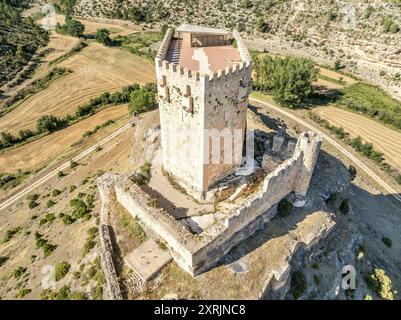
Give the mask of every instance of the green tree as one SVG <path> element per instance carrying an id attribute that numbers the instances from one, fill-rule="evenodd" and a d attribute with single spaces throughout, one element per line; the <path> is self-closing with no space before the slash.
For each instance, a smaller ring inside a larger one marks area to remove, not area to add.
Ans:
<path id="1" fill-rule="evenodd" d="M 309 97 L 313 92 L 313 83 L 316 79 L 318 71 L 314 64 L 311 60 L 303 58 L 285 57 L 287 58 L 264 56 L 256 59 L 255 64 L 256 79 L 255 83 L 255 87 L 260 90 L 267 93 L 271 93 L 275 101 L 279 102 L 281 105 L 293 108 L 297 107 Z"/>
<path id="2" fill-rule="evenodd" d="M 265 33 L 269 31 L 269 26 L 267 22 L 261 17 L 259 17 L 257 21 L 257 30 L 260 32 Z"/>
<path id="3" fill-rule="evenodd" d="M 67 122 L 63 119 L 61 119 L 51 115 L 47 115 L 40 117 L 37 121 L 37 129 L 38 133 L 41 133 L 54 131 L 59 129 L 65 126 Z"/>
<path id="4" fill-rule="evenodd" d="M 104 28 L 100 29 L 98 29 L 95 34 L 95 39 L 99 42 L 104 44 L 105 45 L 109 45 L 111 42 L 110 35 L 110 31 Z"/>
<path id="5" fill-rule="evenodd" d="M 132 92 L 131 94 L 129 106 L 129 112 L 132 113 L 137 113 L 144 112 L 148 111 L 156 106 L 156 103 L 155 94 L 153 90 L 148 90 L 145 88 L 143 88 Z"/>

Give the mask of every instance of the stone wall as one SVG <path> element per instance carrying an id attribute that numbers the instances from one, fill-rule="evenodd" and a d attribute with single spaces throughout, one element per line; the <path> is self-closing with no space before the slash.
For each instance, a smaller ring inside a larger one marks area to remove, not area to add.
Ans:
<path id="1" fill-rule="evenodd" d="M 104 300 L 122 300 L 123 298 L 120 287 L 113 260 L 113 247 L 110 235 L 110 230 L 111 226 L 109 226 L 108 221 L 110 210 L 110 199 L 114 192 L 113 188 L 116 180 L 117 176 L 110 174 L 104 174 L 98 181 L 98 185 L 101 201 L 99 232 L 100 246 L 100 259 L 105 278 L 106 285 L 103 296 Z"/>
<path id="2" fill-rule="evenodd" d="M 248 198 L 245 204 L 234 210 L 228 218 L 212 226 L 206 234 L 195 235 L 190 232 L 178 221 L 161 208 L 154 208 L 147 205 L 150 198 L 140 187 L 125 177 L 116 180 L 115 189 L 117 200 L 148 229 L 159 238 L 163 240 L 170 250 L 175 261 L 185 270 L 193 275 L 197 275 L 207 270 L 213 266 L 234 246 L 240 241 L 250 236 L 257 230 L 261 228 L 276 214 L 278 202 L 293 191 L 299 182 L 300 173 L 304 181 L 310 181 L 310 177 L 306 176 L 303 168 L 306 162 L 313 168 L 317 157 L 321 139 L 313 133 L 301 134 L 294 156 L 284 162 L 264 179 L 260 189 Z M 314 149 L 314 152 L 303 152 Z M 313 170 L 308 172 L 312 176 Z"/>

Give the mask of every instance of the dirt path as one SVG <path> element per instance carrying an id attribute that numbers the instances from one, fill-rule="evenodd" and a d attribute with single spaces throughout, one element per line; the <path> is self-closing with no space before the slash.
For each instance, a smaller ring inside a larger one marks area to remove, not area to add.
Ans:
<path id="1" fill-rule="evenodd" d="M 19 169 L 24 170 L 36 168 L 40 167 L 50 162 L 56 157 L 72 149 L 71 144 L 81 139 L 83 134 L 88 130 L 92 130 L 96 125 L 100 125 L 110 119 L 116 119 L 128 113 L 127 105 L 121 105 L 119 106 L 112 106 L 88 118 L 57 132 L 51 134 L 32 142 L 22 146 L 0 154 L 0 172 L 15 172 Z"/>
<path id="2" fill-rule="evenodd" d="M 339 108 L 331 106 L 315 108 L 314 112 L 322 118 L 330 122 L 330 124 L 341 127 L 353 137 L 360 135 L 365 142 L 372 143 L 375 149 L 383 153 L 386 161 L 392 166 L 401 170 L 401 133 L 391 129 L 373 120 L 361 115 Z"/>
<path id="3" fill-rule="evenodd" d="M 329 143 L 333 146 L 348 158 L 356 165 L 388 192 L 396 200 L 401 203 L 401 197 L 395 189 L 394 189 L 376 174 L 361 161 L 350 152 L 343 147 L 332 138 L 320 130 L 296 116 L 289 112 L 285 111 L 281 108 L 275 106 L 262 100 L 254 98 L 250 98 L 250 100 L 258 103 L 258 104 L 268 108 L 274 109 L 276 111 L 297 122 L 303 126 L 318 133 L 320 135 Z"/>

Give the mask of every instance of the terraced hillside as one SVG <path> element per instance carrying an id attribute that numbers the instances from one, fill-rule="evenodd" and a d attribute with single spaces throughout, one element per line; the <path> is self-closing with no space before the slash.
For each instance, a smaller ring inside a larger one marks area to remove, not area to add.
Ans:
<path id="1" fill-rule="evenodd" d="M 390 93 L 401 99 L 401 64 L 399 60 L 401 37 L 401 4 L 399 0 L 357 0 L 353 1 L 343 0 L 334 1 L 320 0 L 311 1 L 303 0 L 143 0 L 75 0 L 69 10 L 76 16 L 114 18 L 138 22 L 154 27 L 166 24 L 175 26 L 183 22 L 212 26 L 238 29 L 247 40 L 249 47 L 257 49 L 265 49 L 272 52 L 307 56 L 322 64 L 334 65 L 337 60 L 337 66 L 362 77 L 384 88 Z"/>

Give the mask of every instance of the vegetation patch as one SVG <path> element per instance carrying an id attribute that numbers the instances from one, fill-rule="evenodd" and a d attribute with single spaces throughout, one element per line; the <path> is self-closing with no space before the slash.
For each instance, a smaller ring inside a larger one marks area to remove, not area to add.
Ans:
<path id="1" fill-rule="evenodd" d="M 17 227 L 7 230 L 4 237 L 3 238 L 2 243 L 5 243 L 9 241 L 18 233 L 22 230 L 22 227 L 18 226 L 20 227 Z"/>
<path id="2" fill-rule="evenodd" d="M 342 93 L 342 96 L 338 102 L 351 110 L 362 113 L 370 117 L 392 126 L 397 129 L 401 129 L 401 103 L 393 98 L 378 87 L 363 83 L 357 83 L 345 88 Z"/>
<path id="3" fill-rule="evenodd" d="M 288 200 L 284 198 L 284 199 L 279 202 L 278 207 L 278 212 L 279 216 L 284 217 L 288 217 L 291 212 L 293 208 L 293 207 L 292 203 L 288 201 Z"/>
<path id="4" fill-rule="evenodd" d="M 35 233 L 35 237 L 36 243 L 37 248 L 41 248 L 43 250 L 44 256 L 45 257 L 49 256 L 57 247 L 57 245 L 55 245 L 51 244 L 48 240 L 43 238 L 43 235 L 36 231 Z"/>
<path id="5" fill-rule="evenodd" d="M 58 281 L 65 277 L 68 273 L 70 270 L 71 266 L 67 261 L 63 261 L 59 263 L 58 263 L 55 268 L 55 280 Z"/>
<path id="6" fill-rule="evenodd" d="M 368 276 L 365 277 L 365 280 L 368 286 L 371 290 L 379 295 L 382 299 L 389 300 L 394 300 L 396 296 L 396 292 L 393 290 L 392 285 L 391 279 L 388 277 L 383 269 L 374 269 L 372 273 Z"/>
<path id="7" fill-rule="evenodd" d="M 297 271 L 293 273 L 291 280 L 291 284 L 290 291 L 295 300 L 296 299 L 300 298 L 307 288 L 307 284 L 305 276 L 301 271 Z"/>
<path id="8" fill-rule="evenodd" d="M 260 55 L 255 57 L 254 70 L 256 75 L 254 85 L 255 89 L 272 95 L 274 100 L 284 106 L 292 108 L 298 107 L 313 94 L 313 83 L 317 78 L 318 70 L 310 59 L 287 57 L 285 58 Z"/>

